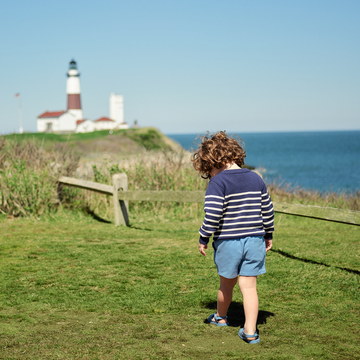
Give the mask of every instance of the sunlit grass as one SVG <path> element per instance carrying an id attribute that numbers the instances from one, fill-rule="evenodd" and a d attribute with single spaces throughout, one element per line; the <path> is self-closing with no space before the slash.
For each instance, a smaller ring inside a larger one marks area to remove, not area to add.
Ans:
<path id="1" fill-rule="evenodd" d="M 273 250 L 267 256 L 267 274 L 259 277 L 258 285 L 260 304 L 258 327 L 262 342 L 257 346 L 250 346 L 238 339 L 237 332 L 243 321 L 241 297 L 237 288 L 229 311 L 230 327 L 225 330 L 204 324 L 204 320 L 215 310 L 218 280 L 210 249 L 206 258 L 198 254 L 197 246 L 199 219 L 178 220 L 174 215 L 159 216 L 150 214 L 133 214 L 130 227 L 115 228 L 113 224 L 100 223 L 81 213 L 64 212 L 40 220 L 22 219 L 9 220 L 1 216 L 0 271 L 0 358 L 11 359 L 210 359 L 228 358 L 233 359 L 355 359 L 360 350 L 358 345 L 359 283 L 359 239 L 357 227 L 281 215 L 276 217 L 276 233 Z"/>

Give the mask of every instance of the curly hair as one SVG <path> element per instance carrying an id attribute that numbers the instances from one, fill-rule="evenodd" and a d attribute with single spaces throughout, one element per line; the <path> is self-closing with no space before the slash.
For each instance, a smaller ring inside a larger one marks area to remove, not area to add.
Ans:
<path id="1" fill-rule="evenodd" d="M 202 177 L 206 179 L 211 177 L 210 173 L 213 168 L 219 169 L 230 163 L 235 163 L 240 167 L 244 165 L 244 159 L 246 155 L 243 149 L 244 143 L 239 137 L 239 141 L 227 135 L 225 131 L 220 131 L 211 135 L 208 132 L 205 136 L 200 138 L 201 142 L 198 149 L 193 152 L 191 160 L 194 168 L 202 174 Z M 240 142 L 242 146 L 238 143 Z"/>

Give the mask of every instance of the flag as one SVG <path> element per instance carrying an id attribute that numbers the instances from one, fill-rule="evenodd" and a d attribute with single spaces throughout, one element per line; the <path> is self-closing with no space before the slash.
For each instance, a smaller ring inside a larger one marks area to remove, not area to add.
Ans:
<path id="1" fill-rule="evenodd" d="M 20 93 L 16 93 L 15 96 L 15 97 L 19 97 L 20 95 Z"/>

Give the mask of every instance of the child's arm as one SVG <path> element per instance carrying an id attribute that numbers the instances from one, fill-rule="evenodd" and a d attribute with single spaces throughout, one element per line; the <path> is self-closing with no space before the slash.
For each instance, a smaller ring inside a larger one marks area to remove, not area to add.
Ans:
<path id="1" fill-rule="evenodd" d="M 210 238 L 216 231 L 219 227 L 219 222 L 222 217 L 224 199 L 224 195 L 219 186 L 211 182 L 210 182 L 205 195 L 205 202 L 204 206 L 205 216 L 203 223 L 199 231 L 200 236 L 199 243 L 199 252 L 204 256 L 206 256 L 205 250 L 207 249 Z"/>
<path id="2" fill-rule="evenodd" d="M 266 251 L 267 253 L 272 247 L 272 239 L 265 239 Z"/>
<path id="3" fill-rule="evenodd" d="M 210 182 L 205 196 L 205 202 L 204 207 L 205 215 L 203 223 L 199 231 L 200 234 L 199 245 L 206 245 L 209 241 L 211 236 L 217 231 L 219 227 L 219 223 L 222 217 L 223 213 L 224 195 L 220 187 L 212 182 Z"/>
<path id="4" fill-rule="evenodd" d="M 208 248 L 208 245 L 206 244 L 199 243 L 199 251 L 202 255 L 206 256 L 205 250 Z"/>
<path id="5" fill-rule="evenodd" d="M 272 238 L 274 230 L 274 211 L 272 202 L 270 196 L 267 191 L 266 186 L 264 183 L 264 187 L 262 191 L 262 202 L 261 209 L 263 221 L 263 225 L 265 232 L 265 240 L 272 240 Z M 272 241 L 270 246 L 270 242 L 269 244 L 269 248 L 267 251 L 271 249 L 272 243 Z"/>

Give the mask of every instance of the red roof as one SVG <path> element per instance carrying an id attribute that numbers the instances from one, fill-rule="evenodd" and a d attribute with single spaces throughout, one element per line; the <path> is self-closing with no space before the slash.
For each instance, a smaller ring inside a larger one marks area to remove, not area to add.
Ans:
<path id="1" fill-rule="evenodd" d="M 76 125 L 79 125 L 85 121 L 87 120 L 85 119 L 80 119 L 82 120 L 78 120 L 76 121 Z"/>
<path id="2" fill-rule="evenodd" d="M 113 122 L 115 121 L 111 119 L 106 117 L 102 117 L 96 120 L 93 121 L 95 122 L 106 121 Z"/>
<path id="3" fill-rule="evenodd" d="M 47 111 L 37 117 L 40 118 L 47 118 L 58 117 L 65 113 L 65 111 L 55 111 L 51 112 Z"/>

